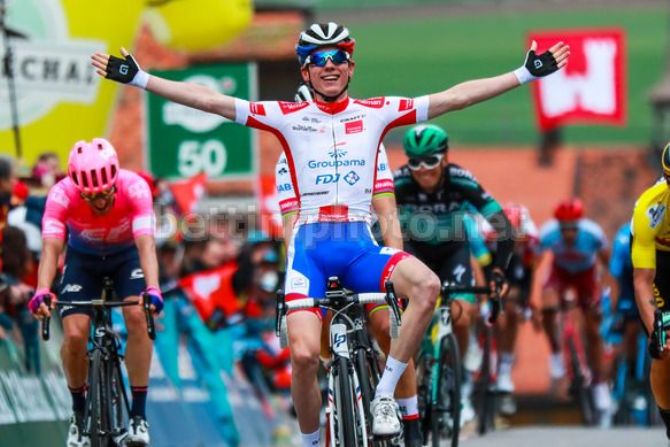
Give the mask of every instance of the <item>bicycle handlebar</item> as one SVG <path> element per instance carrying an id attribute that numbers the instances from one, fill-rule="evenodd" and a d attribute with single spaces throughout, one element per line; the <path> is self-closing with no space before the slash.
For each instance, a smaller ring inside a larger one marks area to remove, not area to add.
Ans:
<path id="1" fill-rule="evenodd" d="M 147 324 L 147 328 L 148 334 L 151 340 L 155 340 L 155 326 L 153 316 L 150 307 L 150 300 L 147 294 L 143 294 L 140 301 L 115 301 L 111 302 L 101 299 L 97 299 L 85 301 L 75 301 L 63 302 L 57 301 L 55 304 L 56 307 L 65 307 L 63 306 L 91 308 L 98 307 L 106 308 L 127 307 L 137 305 L 142 303 L 145 313 Z M 50 317 L 46 317 L 42 319 L 41 330 L 42 339 L 48 341 L 50 337 Z M 47 307 L 51 307 L 51 297 L 46 297 L 44 301 Z"/>
<path id="2" fill-rule="evenodd" d="M 458 285 L 448 282 L 444 282 L 442 286 L 442 294 L 447 297 L 457 293 L 464 293 L 483 294 L 487 295 L 491 303 L 491 313 L 488 319 L 488 324 L 493 324 L 497 321 L 501 308 L 501 294 L 502 284 L 496 283 L 496 286 L 494 290 L 487 286 L 468 286 Z"/>
<path id="3" fill-rule="evenodd" d="M 307 309 L 317 307 L 330 307 L 336 304 L 345 306 L 349 304 L 388 304 L 391 310 L 389 317 L 391 321 L 390 330 L 392 338 L 397 338 L 401 324 L 401 318 L 396 295 L 393 285 L 390 280 L 385 282 L 387 293 L 354 293 L 343 290 L 329 291 L 326 292 L 326 297 L 321 298 L 307 297 L 286 302 L 283 291 L 279 290 L 277 293 L 277 306 L 275 324 L 275 332 L 284 346 L 286 338 L 284 332 L 285 328 L 284 319 L 289 310 L 294 310 Z"/>

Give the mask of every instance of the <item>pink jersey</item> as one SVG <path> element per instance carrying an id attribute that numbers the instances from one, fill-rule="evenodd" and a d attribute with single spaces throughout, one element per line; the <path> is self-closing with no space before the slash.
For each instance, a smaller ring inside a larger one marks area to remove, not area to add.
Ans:
<path id="1" fill-rule="evenodd" d="M 151 192 L 146 181 L 134 172 L 121 169 L 118 175 L 114 203 L 110 211 L 102 215 L 96 215 L 93 210 L 81 196 L 78 190 L 68 176 L 52 187 L 48 194 L 45 212 L 42 223 L 42 238 L 54 238 L 64 240 L 69 232 L 68 246 L 81 253 L 97 255 L 105 255 L 117 253 L 134 245 L 134 238 L 141 235 L 153 235 L 155 222 Z"/>

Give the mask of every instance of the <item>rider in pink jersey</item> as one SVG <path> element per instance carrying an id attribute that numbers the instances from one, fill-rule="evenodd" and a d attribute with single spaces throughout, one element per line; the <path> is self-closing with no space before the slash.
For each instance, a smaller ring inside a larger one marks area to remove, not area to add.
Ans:
<path id="1" fill-rule="evenodd" d="M 278 101 L 251 102 L 222 94 L 203 85 L 167 80 L 144 72 L 129 53 L 122 49 L 123 59 L 99 52 L 91 56 L 98 75 L 148 90 L 180 104 L 217 114 L 241 124 L 272 132 L 283 146 L 296 196 L 300 201 L 300 210 L 289 250 L 286 286 L 287 299 L 301 295 L 322 296 L 326 278 L 332 274 L 343 278 L 343 285 L 356 292 L 377 292 L 390 277 L 399 295 L 409 298 L 409 304 L 403 315 L 402 333 L 392 346 L 371 407 L 372 431 L 375 436 L 394 436 L 401 428 L 393 396 L 397 383 L 418 346 L 431 319 L 440 285 L 437 276 L 418 260 L 395 248 L 376 246 L 369 232 L 370 203 L 374 182 L 377 150 L 384 135 L 391 128 L 427 120 L 489 99 L 558 70 L 568 63 L 569 47 L 560 41 L 544 53 L 536 54 L 537 44 L 533 43 L 522 66 L 513 71 L 496 76 L 463 82 L 443 91 L 415 98 L 390 97 L 356 100 L 347 95 L 356 64 L 352 58 L 356 44 L 346 27 L 331 22 L 326 24 L 314 24 L 300 34 L 296 47 L 301 78 L 315 93 L 314 102 L 291 103 Z M 321 401 L 316 375 L 319 367 L 321 320 L 312 312 L 299 311 L 287 316 L 292 365 L 292 394 L 305 447 L 319 445 L 319 413 Z M 391 61 L 388 73 L 394 73 Z"/>
<path id="2" fill-rule="evenodd" d="M 109 277 L 113 282 L 118 299 L 138 301 L 141 292 L 149 294 L 156 313 L 161 311 L 163 303 L 158 283 L 158 269 L 154 239 L 154 217 L 151 192 L 147 182 L 137 174 L 120 168 L 115 150 L 107 140 L 97 137 L 90 142 L 82 141 L 76 143 L 71 151 L 68 164 L 68 176 L 53 186 L 48 194 L 42 232 L 43 246 L 38 277 L 38 289 L 29 304 L 31 310 L 39 318 L 50 315 L 50 309 L 44 301 L 47 296 L 62 302 L 91 300 L 101 295 L 103 277 Z M 83 432 L 88 359 L 86 354 L 91 315 L 90 309 L 64 306 L 59 312 L 63 322 L 64 336 L 61 355 L 73 404 L 73 414 L 67 440 L 67 447 L 87 447 L 91 441 Z M 142 306 L 123 307 L 128 336 L 126 363 L 133 396 L 127 445 L 141 446 L 150 444 L 145 408 L 152 344 L 147 334 L 146 322 Z M 59 283 L 54 286 L 55 294 L 50 291 L 57 271 L 58 257 L 68 243 L 64 269 Z"/>

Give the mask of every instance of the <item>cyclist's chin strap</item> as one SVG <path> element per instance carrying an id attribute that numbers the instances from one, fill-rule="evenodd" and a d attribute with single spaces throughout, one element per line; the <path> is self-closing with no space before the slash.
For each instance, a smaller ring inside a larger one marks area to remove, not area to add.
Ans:
<path id="1" fill-rule="evenodd" d="M 349 77 L 346 84 L 342 90 L 335 95 L 330 96 L 323 93 L 317 90 L 313 85 L 310 78 L 308 82 L 309 87 L 316 93 L 320 95 L 323 99 L 324 102 L 335 102 L 344 92 L 348 90 L 349 85 L 350 81 L 351 78 Z"/>

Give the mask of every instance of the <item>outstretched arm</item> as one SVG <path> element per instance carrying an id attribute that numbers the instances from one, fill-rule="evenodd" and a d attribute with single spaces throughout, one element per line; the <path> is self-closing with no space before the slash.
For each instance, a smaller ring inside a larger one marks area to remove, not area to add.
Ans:
<path id="1" fill-rule="evenodd" d="M 428 116 L 429 120 L 450 111 L 462 109 L 497 96 L 525 83 L 550 74 L 564 67 L 567 63 L 570 52 L 569 47 L 562 42 L 557 43 L 544 53 L 536 56 L 537 43 L 533 41 L 523 66 L 513 72 L 493 77 L 467 81 L 456 85 L 444 91 L 430 95 Z"/>
<path id="2" fill-rule="evenodd" d="M 220 115 L 231 120 L 235 120 L 235 103 L 234 98 L 220 93 L 202 85 L 168 80 L 144 72 L 136 61 L 123 47 L 121 51 L 123 59 L 103 53 L 96 53 L 91 56 L 92 64 L 100 76 L 144 89 L 177 103 L 200 110 Z"/>

